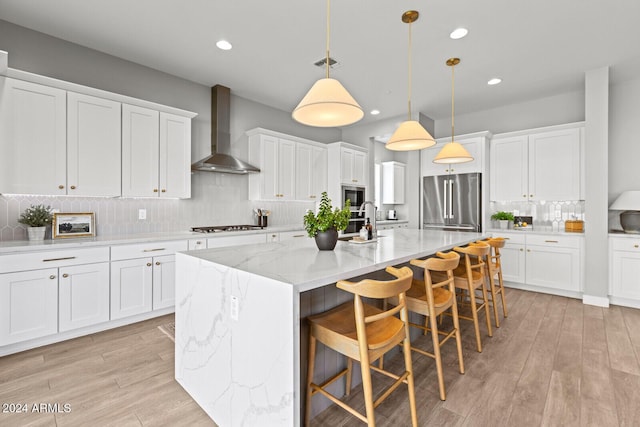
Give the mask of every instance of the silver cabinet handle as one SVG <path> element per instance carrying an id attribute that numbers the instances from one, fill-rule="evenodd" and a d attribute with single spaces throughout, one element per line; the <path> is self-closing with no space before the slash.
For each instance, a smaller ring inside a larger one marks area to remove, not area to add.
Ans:
<path id="1" fill-rule="evenodd" d="M 65 273 L 61 276 L 64 278 L 68 278 L 69 276 L 69 274 Z"/>
<path id="2" fill-rule="evenodd" d="M 299 234 L 301 235 L 294 235 L 291 237 L 295 238 L 302 237 L 306 236 L 303 234 Z"/>
<path id="3" fill-rule="evenodd" d="M 71 260 L 77 258 L 74 256 L 70 256 L 72 257 L 64 257 L 58 258 L 44 259 L 43 262 L 61 261 L 66 260 Z"/>
<path id="4" fill-rule="evenodd" d="M 558 241 L 556 240 L 545 240 L 545 242 L 550 243 L 558 243 Z"/>
<path id="5" fill-rule="evenodd" d="M 57 277 L 54 275 L 50 275 L 49 277 L 50 279 L 54 279 Z"/>
<path id="6" fill-rule="evenodd" d="M 152 263 L 148 263 L 146 264 L 148 267 L 152 266 Z"/>
<path id="7" fill-rule="evenodd" d="M 160 265 L 161 264 L 158 260 L 157 262 L 156 260 L 155 265 Z"/>
<path id="8" fill-rule="evenodd" d="M 147 252 L 162 251 L 166 249 L 167 248 L 157 248 L 153 249 L 147 249 L 143 250 L 143 252 Z"/>

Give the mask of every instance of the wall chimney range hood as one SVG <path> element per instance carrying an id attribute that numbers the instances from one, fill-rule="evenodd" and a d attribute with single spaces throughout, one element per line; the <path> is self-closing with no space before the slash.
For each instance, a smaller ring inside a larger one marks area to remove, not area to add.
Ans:
<path id="1" fill-rule="evenodd" d="M 230 131 L 230 89 L 221 85 L 216 85 L 211 88 L 211 155 L 195 163 L 191 167 L 192 171 L 199 171 L 225 173 L 240 174 L 255 173 L 260 172 L 260 169 L 230 155 L 230 146 L 231 142 Z"/>

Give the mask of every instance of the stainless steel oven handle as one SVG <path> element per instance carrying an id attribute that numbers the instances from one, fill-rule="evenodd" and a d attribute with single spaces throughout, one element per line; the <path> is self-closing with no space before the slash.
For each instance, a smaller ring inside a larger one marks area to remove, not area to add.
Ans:
<path id="1" fill-rule="evenodd" d="M 448 219 L 447 204 L 447 180 L 444 180 L 443 183 L 443 205 L 444 215 L 444 219 Z"/>
<path id="2" fill-rule="evenodd" d="M 449 182 L 449 219 L 454 219 L 452 204 L 453 194 L 453 179 L 450 179 Z"/>

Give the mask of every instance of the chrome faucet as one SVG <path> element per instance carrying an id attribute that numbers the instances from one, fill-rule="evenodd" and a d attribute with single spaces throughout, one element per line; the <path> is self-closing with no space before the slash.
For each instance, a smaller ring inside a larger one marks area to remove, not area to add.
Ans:
<path id="1" fill-rule="evenodd" d="M 376 216 L 377 206 L 375 206 L 374 202 L 370 201 L 366 201 L 361 204 L 359 209 L 358 212 L 358 216 L 362 217 L 364 209 L 367 204 L 371 205 L 374 209 L 374 211 L 372 219 L 372 225 L 373 229 L 372 233 L 373 237 L 376 237 L 377 235 Z"/>

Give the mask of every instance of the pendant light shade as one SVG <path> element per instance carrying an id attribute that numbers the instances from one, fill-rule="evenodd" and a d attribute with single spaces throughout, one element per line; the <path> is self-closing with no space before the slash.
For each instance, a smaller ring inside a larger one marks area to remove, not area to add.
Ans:
<path id="1" fill-rule="evenodd" d="M 330 78 L 329 73 L 330 66 L 329 45 L 330 21 L 330 0 L 327 0 L 326 56 L 326 76 L 315 83 L 292 112 L 293 119 L 303 124 L 318 127 L 333 127 L 349 125 L 363 119 L 364 113 L 361 107 L 338 80 Z"/>
<path id="2" fill-rule="evenodd" d="M 388 150 L 401 151 L 419 150 L 430 147 L 436 144 L 435 140 L 423 126 L 417 121 L 411 119 L 411 75 L 412 71 L 411 60 L 411 54 L 412 50 L 411 41 L 411 24 L 418 19 L 419 15 L 417 11 L 411 10 L 403 13 L 402 17 L 402 21 L 409 24 L 408 86 L 408 120 L 401 124 L 392 135 L 385 146 Z"/>
<path id="3" fill-rule="evenodd" d="M 435 145 L 435 141 L 431 135 L 424 128 L 419 122 L 413 120 L 409 120 L 403 122 L 396 130 L 386 143 L 385 147 L 390 150 L 399 151 L 420 150 Z"/>
<path id="4" fill-rule="evenodd" d="M 338 80 L 331 78 L 321 78 L 314 84 L 292 113 L 292 117 L 297 121 L 306 125 L 320 127 L 332 127 L 349 125 L 358 121 L 363 118 L 364 113 L 361 107 Z"/>
<path id="5" fill-rule="evenodd" d="M 458 142 L 454 142 L 454 66 L 460 63 L 460 58 L 451 58 L 447 60 L 446 65 L 451 67 L 452 71 L 452 130 L 451 142 L 445 144 L 438 154 L 433 160 L 433 163 L 443 164 L 442 163 L 448 164 L 451 163 L 463 163 L 473 161 L 474 159 L 466 149 Z"/>

